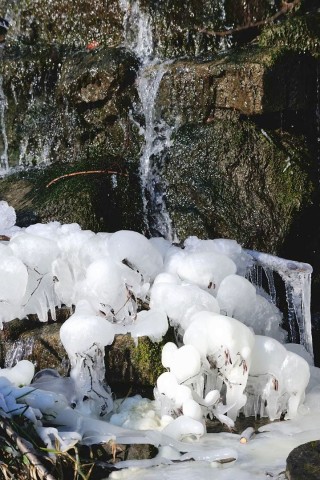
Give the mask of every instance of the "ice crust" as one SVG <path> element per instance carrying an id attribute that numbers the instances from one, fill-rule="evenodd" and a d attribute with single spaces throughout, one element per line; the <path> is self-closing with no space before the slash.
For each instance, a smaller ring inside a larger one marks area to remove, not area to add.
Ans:
<path id="1" fill-rule="evenodd" d="M 286 332 L 281 328 L 282 314 L 273 303 L 275 292 L 271 280 L 269 292 L 263 291 L 261 285 L 252 285 L 245 276 L 257 260 L 232 239 L 201 240 L 190 236 L 181 248 L 159 238 L 148 239 L 136 232 L 95 233 L 81 230 L 78 224 L 62 225 L 58 222 L 32 225 L 26 229 L 15 227 L 15 211 L 4 202 L 0 202 L 0 227 L 9 238 L 0 243 L 0 321 L 5 322 L 34 313 L 43 321 L 47 320 L 48 310 L 55 319 L 55 309 L 63 304 L 75 311 L 61 327 L 60 336 L 71 363 L 70 377 L 63 378 L 50 370 L 36 376 L 31 386 L 19 387 L 30 384 L 34 373 L 32 364 L 20 362 L 11 369 L 0 369 L 0 410 L 10 417 L 12 410 L 19 412 L 28 404 L 27 414 L 48 446 L 58 440 L 62 450 L 79 441 L 87 444 L 115 439 L 120 443 L 150 443 L 172 448 L 178 459 L 188 452 L 188 458 L 201 458 L 193 442 L 206 434 L 206 417 L 217 418 L 231 429 L 238 414 L 267 416 L 271 419 L 296 417 L 303 408 L 307 412 L 314 411 L 320 393 L 311 355 L 302 346 L 286 348 Z M 115 335 L 129 333 L 135 340 L 146 335 L 153 341 L 161 341 L 170 324 L 175 330 L 177 343 L 165 343 L 162 353 L 162 362 L 166 372 L 158 377 L 152 406 L 143 399 L 127 400 L 122 409 L 114 403 L 110 389 L 105 382 L 104 347 L 113 343 Z M 294 268 L 289 264 L 291 292 L 296 312 L 308 303 L 308 288 L 299 284 L 301 272 L 294 278 Z M 43 428 L 42 419 L 50 417 L 52 426 Z M 223 451 L 215 456 L 211 451 L 207 458 L 223 457 Z M 311 370 L 313 381 L 312 388 L 307 389 Z M 193 444 L 186 448 L 185 439 Z M 298 291 L 302 296 L 298 303 Z"/>

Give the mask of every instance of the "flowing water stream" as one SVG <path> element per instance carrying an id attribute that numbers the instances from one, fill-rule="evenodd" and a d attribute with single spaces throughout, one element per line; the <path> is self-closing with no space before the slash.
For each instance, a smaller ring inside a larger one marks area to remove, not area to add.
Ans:
<path id="1" fill-rule="evenodd" d="M 120 0 L 120 5 L 124 13 L 123 23 L 124 27 L 124 45 L 139 58 L 141 65 L 136 82 L 139 97 L 141 104 L 141 109 L 145 124 L 139 128 L 144 137 L 144 145 L 141 152 L 140 161 L 140 178 L 146 231 L 155 236 L 162 236 L 171 241 L 177 240 L 173 231 L 172 223 L 165 204 L 165 194 L 166 184 L 162 173 L 166 149 L 171 145 L 171 138 L 174 128 L 162 120 L 156 107 L 156 103 L 159 87 L 167 66 L 171 60 L 163 61 L 154 57 L 154 53 L 152 29 L 152 19 L 147 13 L 141 9 L 138 1 Z"/>
<path id="2" fill-rule="evenodd" d="M 9 167 L 8 158 L 8 140 L 6 132 L 5 116 L 5 112 L 7 108 L 7 100 L 2 87 L 3 81 L 2 76 L 0 76 L 0 125 L 1 135 L 0 150 L 1 148 L 0 155 L 0 174 L 7 172 Z M 0 59 L 1 61 L 1 56 Z"/>

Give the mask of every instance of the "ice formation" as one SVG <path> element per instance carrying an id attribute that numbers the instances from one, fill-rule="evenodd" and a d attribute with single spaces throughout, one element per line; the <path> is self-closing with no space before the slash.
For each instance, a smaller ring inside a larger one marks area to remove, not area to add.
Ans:
<path id="1" fill-rule="evenodd" d="M 15 211 L 5 202 L 0 202 L 0 234 L 6 235 L 0 245 L 0 319 L 2 323 L 34 313 L 43 321 L 47 320 L 48 310 L 55 319 L 55 308 L 65 305 L 75 311 L 60 329 L 61 340 L 70 358 L 71 372 L 69 377 L 63 378 L 49 370 L 37 374 L 32 381 L 35 367 L 22 361 L 12 368 L 0 370 L 0 413 L 8 417 L 14 412 L 24 412 L 34 424 L 39 434 L 49 446 L 58 440 L 61 450 L 79 441 L 87 444 L 115 439 L 120 443 L 151 443 L 163 449 L 153 464 L 166 463 L 165 456 L 183 459 L 200 459 L 204 446 L 198 446 L 194 439 L 206 438 L 206 417 L 216 418 L 231 428 L 239 413 L 289 419 L 313 412 L 320 395 L 318 370 L 313 367 L 309 341 L 303 346 L 286 345 L 287 333 L 282 328 L 282 314 L 274 303 L 275 291 L 271 276 L 269 292 L 264 291 L 261 284 L 247 280 L 258 257 L 244 250 L 232 239 L 201 240 L 190 236 L 180 248 L 161 238 L 148 239 L 136 232 L 95 233 L 81 230 L 77 224 L 65 225 L 55 222 L 22 228 L 15 226 Z M 176 343 L 168 342 L 162 350 L 162 362 L 166 372 L 159 376 L 155 389 L 155 400 L 151 402 L 141 398 L 125 401 L 122 408 L 114 401 L 109 386 L 105 383 L 104 348 L 112 343 L 116 334 L 130 334 L 135 340 L 146 335 L 153 341 L 160 341 L 170 326 L 175 330 Z M 295 270 L 292 262 L 278 260 L 283 275 L 283 265 L 290 269 L 291 298 L 297 315 L 303 316 L 301 335 L 302 340 L 307 338 L 308 316 L 300 312 L 308 305 L 308 288 L 300 285 L 302 264 Z M 227 450 L 208 449 L 205 455 L 214 462 L 225 455 Z M 274 257 L 267 256 L 268 264 L 277 267 Z M 44 428 L 43 420 L 52 425 Z M 233 450 L 234 459 L 239 455 Z"/>
<path id="2" fill-rule="evenodd" d="M 299 355 L 288 350 L 276 340 L 269 337 L 256 335 L 252 358 L 252 366 L 250 370 L 246 389 L 249 399 L 244 408 L 245 415 L 264 416 L 268 416 L 271 420 L 278 419 L 284 413 L 286 419 L 292 418 L 296 416 L 299 405 L 303 402 L 306 388 L 308 384 L 310 376 L 309 366 L 306 360 Z"/>

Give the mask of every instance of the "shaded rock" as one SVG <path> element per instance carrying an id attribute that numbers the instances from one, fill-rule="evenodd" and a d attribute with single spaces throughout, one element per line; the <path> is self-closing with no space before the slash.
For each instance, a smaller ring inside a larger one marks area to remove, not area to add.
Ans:
<path id="1" fill-rule="evenodd" d="M 233 238 L 244 246 L 264 251 L 275 252 L 285 237 L 296 214 L 308 200 L 311 184 L 305 159 L 308 155 L 305 143 L 284 132 L 267 132 L 248 120 L 240 121 L 236 115 L 227 115 L 208 125 L 190 125 L 180 128 L 175 135 L 172 148 L 168 153 L 166 166 L 167 190 L 166 204 L 178 236 L 183 239 L 190 235 L 196 235 L 202 238 Z"/>
<path id="2" fill-rule="evenodd" d="M 7 49 L 1 60 L 0 67 L 0 74 L 2 78 L 2 93 L 4 102 L 3 119 L 4 134 L 0 136 L 0 150 L 3 142 L 7 142 L 7 155 L 9 167 L 44 164 L 55 159 L 62 148 L 55 148 L 61 139 L 62 131 L 67 132 L 63 126 L 62 116 L 55 99 L 54 92 L 55 85 L 64 53 L 61 49 L 55 46 L 51 47 L 42 46 L 35 50 L 28 47 Z M 77 149 L 76 141 L 72 148 L 68 148 L 68 156 L 72 159 Z M 75 138 L 74 133 L 70 130 L 70 142 Z"/>
<path id="3" fill-rule="evenodd" d="M 287 458 L 286 475 L 289 480 L 318 480 L 320 477 L 320 441 L 313 441 L 299 446 L 292 451 Z"/>
<path id="4" fill-rule="evenodd" d="M 318 5 L 311 5 L 312 1 L 304 1 L 301 6 L 302 14 L 294 16 L 289 16 L 282 22 L 265 26 L 258 40 L 260 46 L 273 48 L 276 52 L 280 53 L 285 50 L 305 54 L 309 54 L 319 59 L 320 33 L 320 15 Z"/>
<path id="5" fill-rule="evenodd" d="M 161 361 L 161 353 L 163 345 L 168 341 L 164 339 L 158 343 L 151 342 L 148 337 L 144 337 L 138 338 L 137 346 L 130 335 L 117 335 L 112 346 L 106 348 L 106 377 L 113 390 L 126 395 L 130 389 L 131 394 L 141 392 L 141 387 L 144 387 L 144 393 L 150 397 L 158 376 L 164 371 Z"/>
<path id="6" fill-rule="evenodd" d="M 66 375 L 69 367 L 69 363 L 67 355 L 61 343 L 59 334 L 61 322 L 70 315 L 69 309 L 59 311 L 58 315 L 59 321 L 52 323 L 42 323 L 37 320 L 36 316 L 30 316 L 30 318 L 19 320 L 15 320 L 4 324 L 4 329 L 0 332 L 1 346 L 1 364 L 10 367 L 15 365 L 18 360 L 27 359 L 34 363 L 37 371 L 47 368 L 56 368 L 61 375 Z"/>
<path id="7" fill-rule="evenodd" d="M 83 110 L 104 107 L 105 111 L 105 116 L 119 115 L 122 102 L 127 107 L 130 102 L 130 98 L 124 99 L 124 94 L 134 83 L 138 66 L 138 62 L 127 50 L 111 48 L 97 51 L 90 54 L 83 52 L 79 52 L 67 58 L 62 67 L 61 74 L 57 86 L 57 95 L 65 98 L 69 101 Z M 131 97 L 135 96 L 131 91 Z"/>
<path id="8" fill-rule="evenodd" d="M 142 229 L 143 221 L 141 212 L 140 185 L 134 167 L 117 158 L 105 156 L 102 160 L 89 158 L 86 162 L 54 164 L 44 169 L 30 169 L 26 172 L 22 172 L 0 179 L 0 200 L 5 200 L 16 209 L 19 223 L 22 227 L 35 222 L 59 221 L 63 223 L 77 223 L 84 229 L 89 229 L 95 231 L 115 231 L 123 229 L 137 230 Z M 73 176 L 73 172 L 86 172 L 88 171 L 97 173 L 82 174 Z M 47 187 L 48 183 L 66 174 L 66 176 Z M 22 226 L 20 219 L 24 222 Z"/>
<path id="9" fill-rule="evenodd" d="M 131 444 L 133 445 L 118 444 L 114 445 L 111 441 L 106 444 L 104 444 L 98 447 L 104 450 L 106 455 L 111 457 L 108 460 L 115 464 L 120 461 L 131 460 L 138 460 L 149 459 L 155 457 L 158 451 L 153 445 L 147 444 Z"/>
<path id="10" fill-rule="evenodd" d="M 129 121 L 129 113 L 136 98 L 134 82 L 138 60 L 122 49 L 106 49 L 93 53 L 80 52 L 76 54 L 57 47 L 43 47 L 35 49 L 25 47 L 21 49 L 8 49 L 1 65 L 4 97 L 6 102 L 4 132 L 0 137 L 0 151 L 3 138 L 7 142 L 6 153 L 10 167 L 18 165 L 26 167 L 41 165 L 47 168 L 24 171 L 0 180 L 0 197 L 15 207 L 20 218 L 25 218 L 23 226 L 30 214 L 40 222 L 55 220 L 65 223 L 78 223 L 84 228 L 95 230 L 142 229 L 140 189 L 138 174 L 140 148 L 142 140 L 136 125 Z M 49 182 L 64 175 L 68 177 L 47 188 Z M 84 172 L 97 172 L 73 177 L 74 172 Z"/>

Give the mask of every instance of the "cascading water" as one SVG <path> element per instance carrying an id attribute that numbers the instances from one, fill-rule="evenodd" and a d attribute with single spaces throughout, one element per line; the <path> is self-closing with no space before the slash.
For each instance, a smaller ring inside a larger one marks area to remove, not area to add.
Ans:
<path id="1" fill-rule="evenodd" d="M 153 47 L 152 28 L 151 19 L 146 12 L 143 12 L 140 8 L 139 2 L 135 0 L 132 1 L 128 0 L 119 0 L 120 6 L 124 14 L 123 22 L 124 32 L 124 43 L 125 47 L 134 52 L 143 64 L 149 61 L 153 54 Z"/>
<path id="2" fill-rule="evenodd" d="M 219 49 L 220 51 L 224 51 L 230 49 L 232 46 L 232 36 L 230 35 L 224 35 L 226 36 L 221 36 L 219 42 Z M 225 0 L 220 0 L 219 4 L 220 12 L 221 10 L 220 19 L 222 24 L 226 26 L 226 11 Z M 229 27 L 232 28 L 232 26 Z"/>
<path id="3" fill-rule="evenodd" d="M 145 141 L 140 159 L 140 173 L 144 214 L 146 230 L 154 236 L 162 236 L 170 241 L 177 240 L 174 235 L 170 218 L 165 203 L 165 181 L 162 176 L 165 150 L 170 146 L 170 140 L 174 127 L 171 127 L 159 117 L 156 107 L 156 100 L 161 80 L 166 71 L 166 67 L 171 61 L 161 61 L 152 57 L 154 53 L 152 31 L 152 22 L 150 16 L 141 9 L 138 1 L 120 0 L 120 6 L 124 12 L 124 41 L 125 47 L 134 52 L 140 60 L 141 64 L 137 80 L 137 88 L 145 122 L 144 127 L 140 129 L 144 136 Z"/>
<path id="4" fill-rule="evenodd" d="M 138 80 L 137 86 L 145 121 L 144 133 L 145 143 L 140 159 L 140 171 L 143 196 L 143 203 L 145 216 L 150 233 L 154 235 L 159 235 L 173 242 L 174 237 L 170 218 L 165 205 L 165 181 L 161 176 L 166 148 L 170 147 L 170 140 L 174 127 L 171 127 L 162 120 L 157 118 L 156 106 L 156 98 L 161 80 L 166 70 L 167 62 L 154 65 L 153 63 L 152 68 L 145 67 Z M 152 161 L 156 158 L 157 162 Z"/>
<path id="5" fill-rule="evenodd" d="M 9 167 L 8 158 L 8 141 L 6 132 L 5 115 L 5 111 L 7 107 L 7 100 L 2 87 L 3 81 L 2 77 L 0 75 L 0 121 L 1 137 L 2 143 L 1 147 L 0 168 L 0 174 L 3 174 L 7 172 Z"/>

